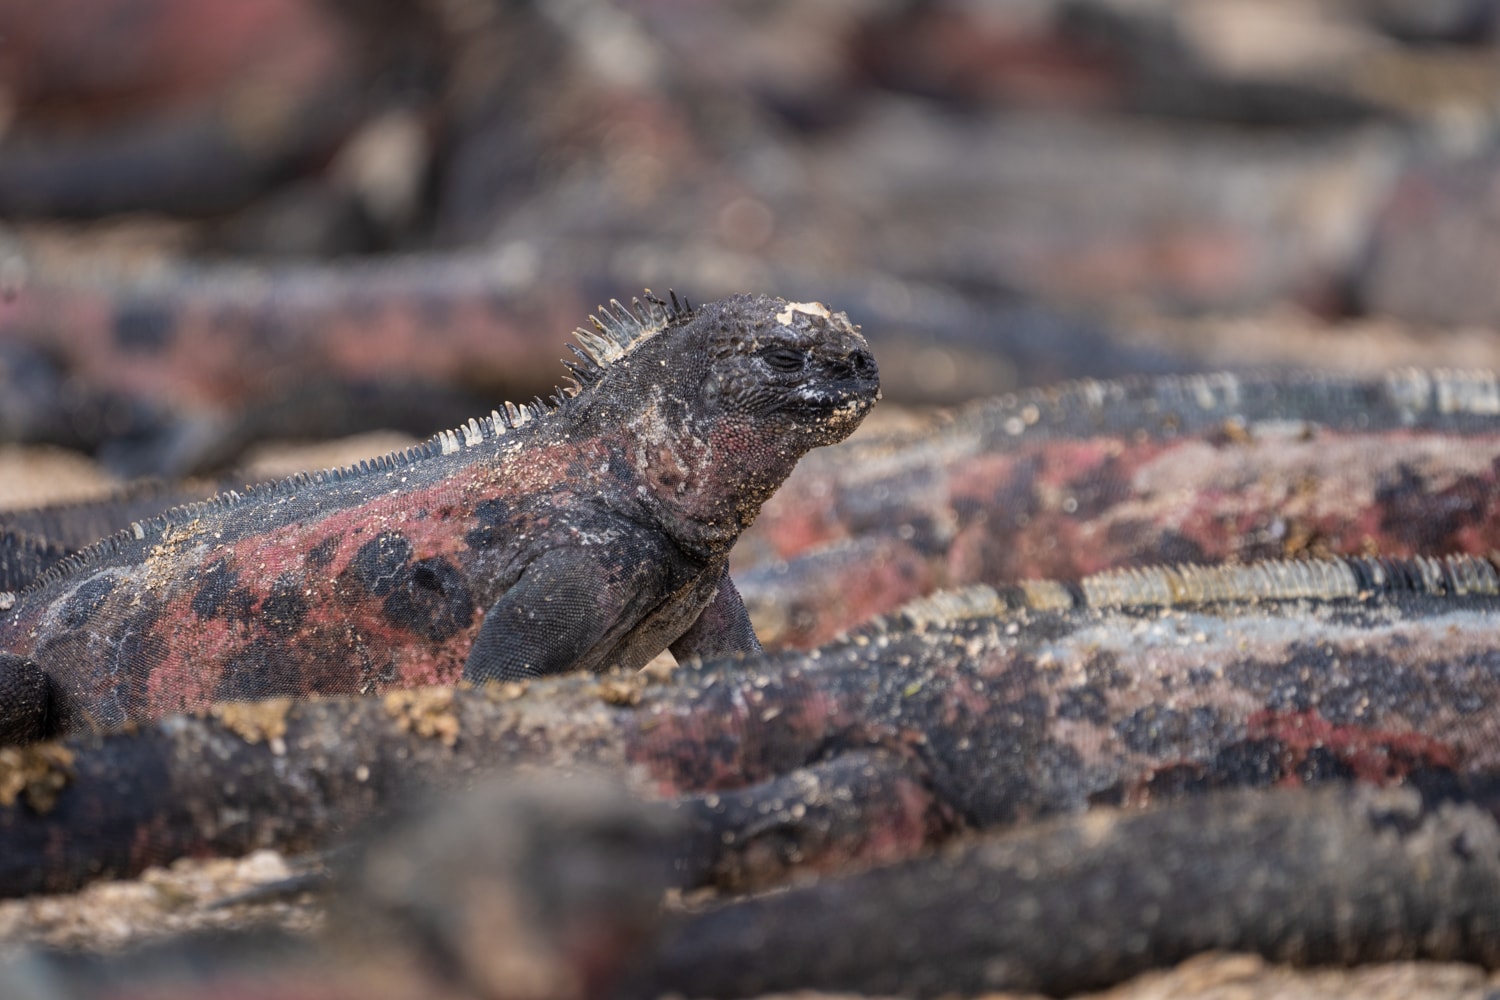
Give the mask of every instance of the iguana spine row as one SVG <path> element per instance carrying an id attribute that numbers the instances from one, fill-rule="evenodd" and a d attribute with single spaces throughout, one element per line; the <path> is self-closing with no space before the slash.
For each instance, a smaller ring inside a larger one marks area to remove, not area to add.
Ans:
<path id="1" fill-rule="evenodd" d="M 1076 581 L 1027 580 L 1011 587 L 996 588 L 981 584 L 933 594 L 913 601 L 867 627 L 872 631 L 910 627 L 927 622 L 944 623 L 1004 614 L 1019 610 L 1144 610 L 1232 603 L 1246 604 L 1295 600 L 1357 602 L 1406 594 L 1435 597 L 1500 596 L 1500 573 L 1488 558 L 1455 554 L 1447 557 L 1303 559 L 1215 565 L 1183 564 L 1109 570 Z"/>
<path id="2" fill-rule="evenodd" d="M 1015 438 L 1045 433 L 1088 436 L 1102 431 L 1184 432 L 1212 426 L 1228 418 L 1252 421 L 1267 419 L 1308 420 L 1329 425 L 1369 429 L 1391 427 L 1462 427 L 1491 422 L 1500 415 L 1500 376 L 1481 370 L 1403 368 L 1373 379 L 1320 373 L 1260 374 L 1219 373 L 1133 377 L 1115 380 L 1078 380 L 1002 396 L 965 407 L 957 422 L 959 427 L 971 422 L 994 433 Z"/>

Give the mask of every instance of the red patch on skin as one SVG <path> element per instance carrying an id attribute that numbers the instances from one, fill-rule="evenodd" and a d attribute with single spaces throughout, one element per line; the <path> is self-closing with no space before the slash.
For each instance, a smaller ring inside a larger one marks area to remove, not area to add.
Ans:
<path id="1" fill-rule="evenodd" d="M 824 481 L 793 481 L 773 502 L 744 552 L 786 558 L 850 534 L 840 510 L 857 491 L 891 490 L 882 515 L 867 511 L 861 518 L 887 526 L 919 521 L 953 525 L 943 569 L 948 586 L 972 582 L 1007 583 L 1026 578 L 1076 578 L 1110 568 L 1176 560 L 1283 557 L 1306 550 L 1347 554 L 1413 555 L 1415 547 L 1389 525 L 1405 521 L 1375 497 L 1392 471 L 1406 463 L 1433 480 L 1435 503 L 1442 502 L 1448 481 L 1475 481 L 1451 500 L 1474 509 L 1444 537 L 1442 552 L 1422 547 L 1423 554 L 1483 554 L 1500 545 L 1500 504 L 1476 499 L 1493 497 L 1494 472 L 1486 459 L 1500 442 L 1495 436 L 1388 430 L 1367 433 L 1320 430 L 1307 439 L 1278 428 L 1256 438 L 1234 440 L 1210 428 L 1167 440 L 1112 434 L 1077 440 L 1001 442 L 986 452 L 957 459 L 930 458 L 908 448 L 883 476 L 833 472 Z M 1320 475 L 1331 454 L 1341 457 L 1337 476 Z"/>
<path id="2" fill-rule="evenodd" d="M 830 605 L 837 609 L 839 618 L 848 624 L 866 621 L 934 589 L 938 584 L 926 561 L 904 544 L 894 543 L 882 547 L 881 551 L 874 554 L 852 586 L 839 587 L 838 593 L 829 595 Z M 836 634 L 825 629 L 823 633 L 813 637 L 819 643 L 827 641 Z"/>
<path id="3" fill-rule="evenodd" d="M 937 796 L 917 779 L 902 777 L 881 801 L 868 803 L 869 813 L 862 825 L 867 834 L 855 843 L 843 843 L 825 854 L 804 859 L 810 870 L 822 872 L 844 871 L 848 864 L 882 864 L 908 859 L 948 831 Z"/>
<path id="4" fill-rule="evenodd" d="M 975 720 L 984 720 L 1011 710 L 1015 699 L 1025 693 L 1023 683 L 1018 684 L 1015 677 L 1009 673 L 1010 657 L 1004 657 L 1005 664 L 986 663 L 985 675 L 972 677 L 964 672 L 955 672 L 943 689 L 941 705 L 941 726 L 967 730 L 975 724 Z"/>
<path id="5" fill-rule="evenodd" d="M 783 637 L 780 644 L 790 648 L 811 649 L 830 640 L 847 628 L 893 610 L 905 603 L 936 589 L 941 582 L 930 561 L 904 543 L 891 538 L 840 569 L 839 574 L 813 579 L 808 592 L 797 602 L 813 610 L 811 626 Z"/>
<path id="6" fill-rule="evenodd" d="M 1264 710 L 1252 715 L 1247 721 L 1247 735 L 1251 738 L 1271 738 L 1282 744 L 1291 759 L 1283 784 L 1300 784 L 1295 775 L 1295 762 L 1306 758 L 1309 752 L 1320 749 L 1329 751 L 1353 770 L 1357 780 L 1377 784 L 1387 784 L 1399 781 L 1416 769 L 1457 769 L 1459 757 L 1449 745 L 1423 734 L 1334 724 L 1315 711 L 1283 712 Z"/>
<path id="7" fill-rule="evenodd" d="M 711 685 L 692 700 L 679 700 L 637 709 L 638 738 L 626 739 L 630 763 L 643 767 L 651 776 L 653 793 L 664 798 L 737 788 L 775 777 L 787 770 L 807 764 L 829 735 L 850 723 L 848 707 L 812 684 L 799 684 L 797 676 L 789 674 L 776 679 L 776 708 L 766 706 L 764 692 L 753 680 Z M 805 747 L 807 759 L 787 760 L 789 748 Z M 723 711 L 707 712 L 702 709 L 712 699 Z"/>
<path id="8" fill-rule="evenodd" d="M 353 379 L 399 376 L 478 385 L 554 384 L 560 372 L 557 361 L 563 338 L 548 342 L 535 336 L 537 330 L 569 331 L 594 303 L 576 299 L 564 288 L 549 288 L 547 294 L 498 295 L 489 267 L 412 261 L 375 268 L 367 274 L 316 268 L 281 274 L 270 287 L 213 273 L 203 286 L 182 278 L 161 296 L 174 333 L 164 349 L 145 353 L 123 350 L 116 341 L 115 318 L 141 291 L 128 285 L 101 290 L 36 280 L 11 298 L 0 297 L 0 336 L 42 345 L 63 355 L 69 368 L 92 385 L 111 388 L 129 395 L 169 401 L 175 407 L 221 411 L 276 391 L 307 370 Z M 272 302 L 281 322 L 276 336 L 268 336 L 261 318 Z M 442 309 L 444 322 L 434 323 L 429 303 Z M 190 44 L 194 50 L 205 48 L 205 34 Z M 61 328 L 70 332 L 65 339 L 52 334 Z"/>
<path id="9" fill-rule="evenodd" d="M 362 546 L 383 532 L 397 532 L 411 545 L 413 561 L 440 556 L 461 567 L 466 563 L 468 516 L 480 501 L 533 494 L 562 479 L 580 452 L 575 446 L 529 451 L 525 472 L 495 485 L 496 471 L 491 465 L 473 465 L 429 487 L 410 488 L 398 468 L 390 478 L 392 492 L 354 507 L 208 548 L 200 557 L 190 551 L 175 572 L 156 629 L 168 649 L 147 682 L 148 710 L 153 716 L 203 707 L 215 700 L 227 664 L 258 641 L 284 650 L 287 672 L 276 692 L 300 695 L 364 692 L 457 682 L 487 607 L 476 606 L 470 627 L 438 643 L 387 621 L 382 599 L 341 578 Z M 201 619 L 191 606 L 203 568 L 222 558 L 254 601 L 249 620 Z M 307 609 L 294 633 L 276 637 L 265 629 L 260 611 L 266 598 L 286 579 L 293 582 Z M 325 566 L 310 566 L 306 554 L 330 538 L 338 539 Z"/>
<path id="10" fill-rule="evenodd" d="M 1156 441 L 1133 446 L 1113 436 L 1080 440 L 1043 442 L 1011 453 L 986 455 L 949 470 L 949 507 L 961 524 L 949 548 L 948 575 L 953 583 L 977 582 L 1003 583 L 1028 578 L 1073 578 L 1119 564 L 1117 546 L 1110 545 L 1106 532 L 1110 514 L 1079 510 L 1080 484 L 1114 481 L 1128 482 L 1137 468 L 1174 446 Z"/>

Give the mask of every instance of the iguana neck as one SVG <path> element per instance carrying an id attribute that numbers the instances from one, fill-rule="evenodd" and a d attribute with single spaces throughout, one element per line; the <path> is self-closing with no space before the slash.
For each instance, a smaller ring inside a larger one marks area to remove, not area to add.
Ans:
<path id="1" fill-rule="evenodd" d="M 626 421 L 627 430 L 622 439 L 622 458 L 634 472 L 638 498 L 683 550 L 705 561 L 725 555 L 765 502 L 787 477 L 804 449 L 776 447 L 774 442 L 758 440 L 757 429 L 744 420 L 694 418 L 663 393 L 652 393 Z"/>
<path id="2" fill-rule="evenodd" d="M 625 460 L 636 475 L 640 499 L 681 549 L 703 560 L 725 555 L 790 470 L 790 462 L 783 468 L 764 468 L 731 446 L 734 438 L 719 427 L 697 427 L 690 423 L 671 427 L 658 419 L 657 411 L 648 407 L 642 415 L 643 431 L 633 430 L 624 442 Z"/>

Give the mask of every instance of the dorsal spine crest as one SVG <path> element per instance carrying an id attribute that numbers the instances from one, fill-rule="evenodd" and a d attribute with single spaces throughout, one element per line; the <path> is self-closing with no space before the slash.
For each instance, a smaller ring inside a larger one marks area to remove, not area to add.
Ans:
<path id="1" fill-rule="evenodd" d="M 593 368 L 585 367 L 580 380 L 596 379 L 603 369 L 658 333 L 692 318 L 693 312 L 690 304 L 669 291 L 669 301 L 656 297 L 647 289 L 643 298 L 633 298 L 629 308 L 615 298 L 589 317 L 592 329 L 581 327 L 574 332 L 582 347 L 585 361 L 592 363 Z"/>
<path id="2" fill-rule="evenodd" d="M 1241 564 L 1178 564 L 1110 569 L 1086 576 L 1076 582 L 1031 579 L 1001 590 L 982 583 L 923 596 L 857 630 L 879 632 L 939 625 L 989 616 L 1006 617 L 1018 611 L 1136 611 L 1293 600 L 1362 601 L 1405 594 L 1433 597 L 1500 597 L 1500 570 L 1486 557 L 1451 553 L 1442 557 L 1379 558 L 1362 556 L 1309 559 L 1277 559 Z"/>

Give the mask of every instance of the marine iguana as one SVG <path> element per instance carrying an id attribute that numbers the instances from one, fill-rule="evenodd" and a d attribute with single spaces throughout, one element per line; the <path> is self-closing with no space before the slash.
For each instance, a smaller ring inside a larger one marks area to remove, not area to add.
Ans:
<path id="1" fill-rule="evenodd" d="M 735 549 L 735 579 L 764 643 L 810 648 L 926 592 L 978 583 L 1002 586 L 1031 577 L 1074 579 L 1118 567 L 1339 555 L 1399 557 L 1487 554 L 1500 548 L 1500 381 L 1491 373 L 1405 369 L 1373 377 L 1315 373 L 1219 374 L 1077 382 L 974 402 L 931 428 L 856 441 L 809 456 L 766 506 Z"/>
<path id="2" fill-rule="evenodd" d="M 1500 956 L 1500 825 L 1494 782 L 1470 790 L 1335 785 L 1312 789 L 1231 790 L 1167 802 L 1142 810 L 1100 809 L 963 840 L 946 850 L 896 864 L 804 882 L 779 892 L 713 901 L 676 919 L 649 949 L 655 970 L 637 996 L 750 997 L 800 991 L 873 996 L 1076 995 L 1209 951 L 1246 952 L 1293 965 L 1346 965 L 1414 958 L 1467 961 L 1494 969 Z M 1199 996 L 1226 995 L 1225 984 L 1211 981 Z M 1123 995 L 1175 995 L 1159 988 L 1121 991 Z M 1243 997 L 1278 993 L 1237 984 Z"/>
<path id="3" fill-rule="evenodd" d="M 514 774 L 422 802 L 385 821 L 339 863 L 322 933 L 254 930 L 177 936 L 101 953 L 32 948 L 0 964 L 0 996 L 114 1000 L 124 996 L 306 998 L 496 997 L 643 1000 L 669 995 L 731 998 L 810 990 L 872 996 L 973 996 L 1000 990 L 1059 996 L 1101 987 L 1203 951 L 1248 952 L 1296 965 L 1388 962 L 1401 957 L 1500 964 L 1500 826 L 1495 785 L 1470 791 L 1356 786 L 1221 792 L 1135 809 L 1101 809 L 971 838 L 906 862 L 805 880 L 773 894 L 722 895 L 663 906 L 692 864 L 693 848 L 680 811 L 630 798 L 618 783 L 548 771 L 520 778 Z M 1361 978 L 1389 996 L 1426 992 L 1388 988 L 1397 969 L 1388 965 L 1342 978 L 1314 995 L 1366 995 Z M 1435 967 L 1430 973 L 1437 995 L 1480 996 L 1483 971 Z M 1183 973 L 1204 986 L 1195 996 L 1222 996 L 1224 983 L 1200 970 Z M 1266 995 L 1245 982 L 1236 962 L 1236 995 Z M 41 936 L 23 924 L 12 935 Z"/>
<path id="4" fill-rule="evenodd" d="M 647 794 L 676 801 L 702 834 L 701 882 L 733 887 L 773 884 L 789 876 L 909 857 L 964 830 L 997 828 L 1101 805 L 1131 805 L 1226 787 L 1354 781 L 1368 784 L 1488 782 L 1500 776 L 1500 656 L 1494 653 L 1500 574 L 1489 560 L 1455 556 L 1444 561 L 1347 559 L 1111 572 L 1071 583 L 1035 581 L 1003 591 L 980 587 L 938 595 L 816 651 L 733 657 L 629 678 L 553 677 L 521 684 L 389 691 L 384 698 L 331 698 L 227 705 L 118 734 L 81 734 L 62 742 L 0 751 L 0 895 L 66 890 L 100 876 L 128 874 L 180 856 L 322 846 L 416 790 L 467 784 L 485 771 L 542 766 L 601 769 Z"/>
<path id="5" fill-rule="evenodd" d="M 529 396 L 556 383 L 556 348 L 536 330 L 567 329 L 587 310 L 583 281 L 552 277 L 518 285 L 491 254 L 418 255 L 327 265 L 272 265 L 252 269 L 187 261 L 165 262 L 158 281 L 142 282 L 104 268 L 81 275 L 75 270 L 31 274 L 0 307 L 0 435 L 8 440 L 50 442 L 91 453 L 118 475 L 171 477 L 220 473 L 255 442 L 270 437 L 328 438 L 373 429 L 397 429 L 424 435 L 490 409 L 495 399 Z"/>
<path id="6" fill-rule="evenodd" d="M 760 646 L 726 568 L 729 548 L 805 451 L 847 437 L 878 398 L 878 372 L 865 340 L 843 312 L 766 296 L 735 296 L 700 308 L 648 294 L 628 308 L 615 301 L 579 332 L 571 383 L 547 402 L 505 407 L 409 450 L 354 467 L 307 475 L 173 510 L 124 530 L 46 572 L 28 590 L 0 597 L 0 742 L 18 742 L 88 728 L 111 728 L 228 699 L 382 691 L 390 687 L 530 677 L 572 669 L 637 668 L 668 647 L 679 657 L 757 650 Z"/>

